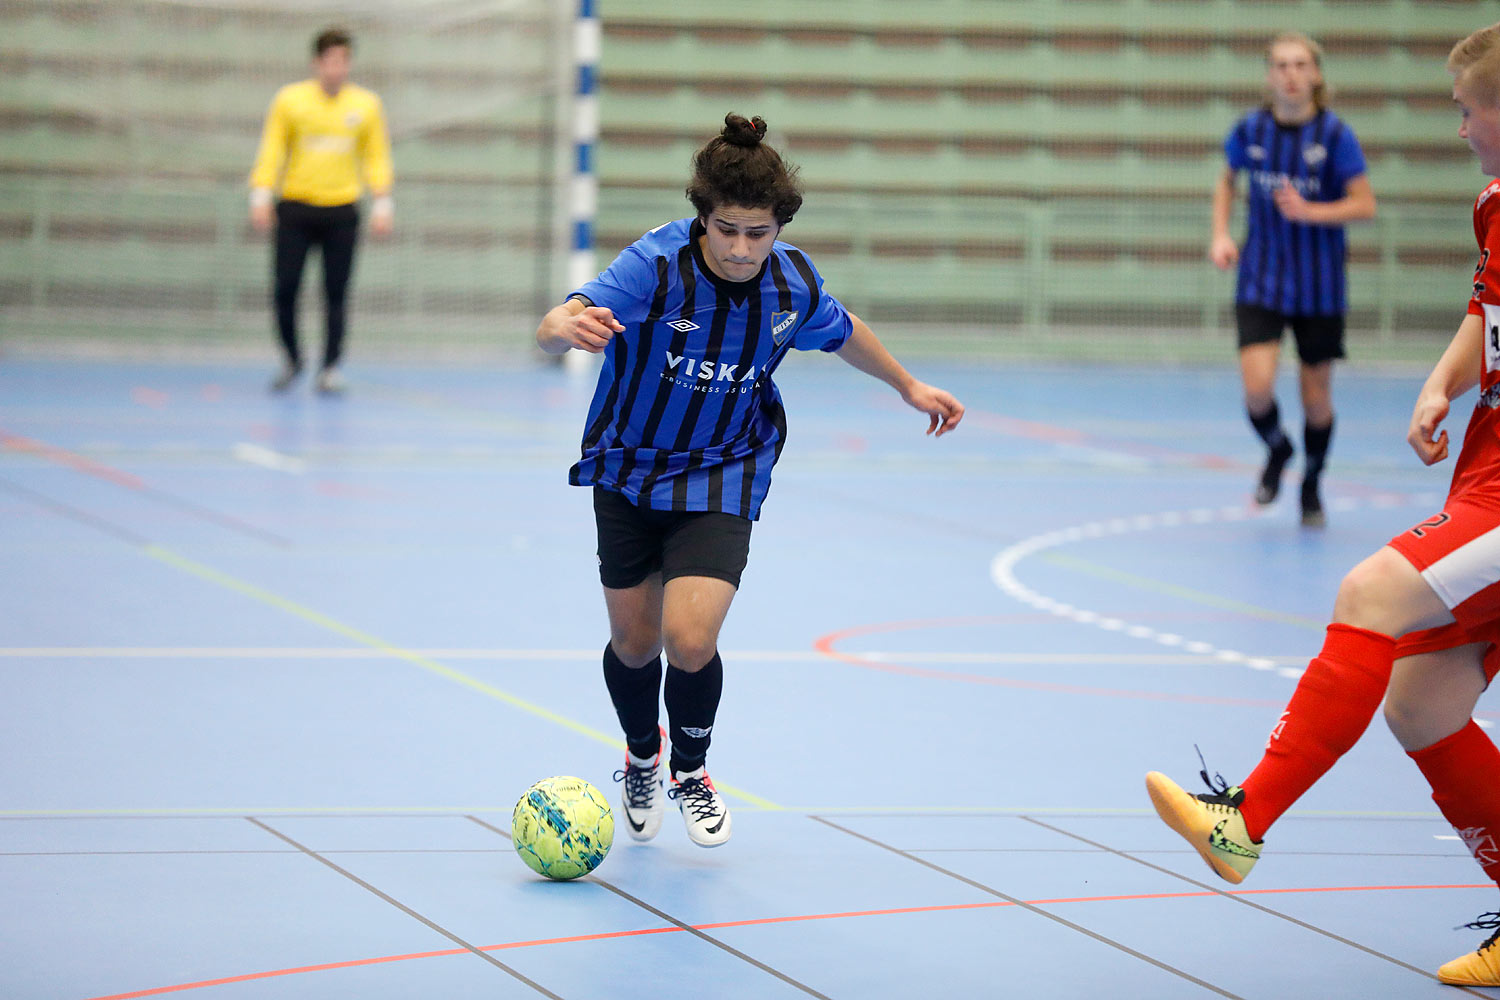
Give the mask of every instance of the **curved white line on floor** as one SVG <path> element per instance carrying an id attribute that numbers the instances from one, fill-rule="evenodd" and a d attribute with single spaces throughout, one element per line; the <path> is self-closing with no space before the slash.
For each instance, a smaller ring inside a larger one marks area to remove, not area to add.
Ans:
<path id="1" fill-rule="evenodd" d="M 1210 656 L 1219 661 L 1265 671 L 1274 670 L 1280 675 L 1294 680 L 1303 674 L 1302 668 L 1277 667 L 1272 657 L 1252 655 L 1088 610 L 1040 593 L 1020 582 L 1015 573 L 1016 565 L 1029 556 L 1067 544 L 1092 539 L 1167 528 L 1188 528 L 1199 525 L 1258 519 L 1267 516 L 1272 511 L 1238 505 L 1215 508 L 1206 507 L 1100 520 L 1048 532 L 1022 540 L 999 552 L 991 562 L 991 577 L 1003 592 L 1024 604 L 1065 619 L 1189 653 Z M 1407 505 L 1433 507 L 1442 503 L 1442 494 L 1423 493 L 1410 495 L 1382 494 L 1363 500 L 1342 498 L 1327 505 L 1332 512 L 1348 511 L 1363 506 L 1384 509 Z"/>

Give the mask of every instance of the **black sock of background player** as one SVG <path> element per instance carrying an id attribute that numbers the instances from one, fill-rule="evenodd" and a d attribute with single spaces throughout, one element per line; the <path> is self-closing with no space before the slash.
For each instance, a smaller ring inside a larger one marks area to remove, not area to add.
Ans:
<path id="1" fill-rule="evenodd" d="M 1289 442 L 1280 425 L 1278 403 L 1273 399 L 1269 410 L 1264 414 L 1257 416 L 1247 411 L 1247 415 L 1253 428 L 1261 439 L 1274 451 L 1280 450 Z"/>

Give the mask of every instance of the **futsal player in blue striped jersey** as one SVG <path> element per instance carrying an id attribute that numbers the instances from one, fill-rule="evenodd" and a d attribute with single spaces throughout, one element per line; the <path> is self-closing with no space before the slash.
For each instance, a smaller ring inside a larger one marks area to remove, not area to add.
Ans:
<path id="1" fill-rule="evenodd" d="M 957 426 L 965 410 L 951 394 L 915 379 L 893 358 L 867 326 L 824 290 L 822 278 L 804 253 L 777 238 L 803 203 L 797 174 L 764 139 L 766 123 L 729 114 L 722 132 L 697 152 L 687 194 L 697 215 L 657 227 L 622 252 L 605 271 L 546 314 L 537 331 L 537 345 L 552 355 L 575 349 L 604 355 L 571 484 L 593 487 L 600 567 L 611 636 L 603 655 L 604 677 L 628 745 L 621 800 L 628 833 L 639 841 L 656 836 L 668 797 L 677 803 L 692 841 L 707 848 L 725 843 L 731 832 L 730 815 L 705 766 L 724 677 L 717 640 L 747 561 L 752 522 L 758 518 L 786 432 L 785 412 L 772 376 L 791 350 L 826 350 L 894 388 L 909 405 L 929 416 L 928 433 L 940 436 Z M 658 702 L 667 709 L 670 756 L 665 762 Z"/>
<path id="2" fill-rule="evenodd" d="M 1302 524 L 1315 528 L 1326 523 L 1319 486 L 1335 422 L 1331 394 L 1332 362 L 1343 357 L 1347 306 L 1345 222 L 1373 218 L 1377 206 L 1355 131 L 1326 106 L 1326 88 L 1321 71 L 1321 48 L 1305 34 L 1287 33 L 1276 36 L 1266 49 L 1268 102 L 1236 123 L 1225 143 L 1227 165 L 1214 186 L 1210 258 L 1223 271 L 1239 262 L 1235 311 L 1247 417 L 1269 450 L 1255 493 L 1257 504 L 1274 502 L 1294 446 L 1282 429 L 1274 387 L 1282 335 L 1290 326 L 1297 344 L 1304 429 L 1305 466 L 1301 494 Z M 1228 233 L 1238 172 L 1248 175 L 1248 233 L 1242 249 Z"/>

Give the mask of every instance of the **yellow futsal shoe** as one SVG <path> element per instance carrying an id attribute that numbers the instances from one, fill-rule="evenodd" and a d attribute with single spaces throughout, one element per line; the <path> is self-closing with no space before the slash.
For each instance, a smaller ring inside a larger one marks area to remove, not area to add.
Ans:
<path id="1" fill-rule="evenodd" d="M 1211 794 L 1189 794 L 1163 774 L 1151 771 L 1146 777 L 1146 786 L 1157 812 L 1163 821 L 1191 844 L 1218 875 L 1231 883 L 1238 884 L 1247 876 L 1260 856 L 1261 843 L 1251 840 L 1239 808 L 1244 799 L 1244 791 L 1238 787 L 1226 787 Z"/>
<path id="2" fill-rule="evenodd" d="M 1438 977 L 1441 982 L 1452 985 L 1487 987 L 1500 986 L 1500 948 L 1495 947 L 1500 935 L 1500 913 L 1485 913 L 1477 920 L 1462 926 L 1475 929 L 1496 929 L 1476 950 L 1446 963 L 1438 971 Z"/>

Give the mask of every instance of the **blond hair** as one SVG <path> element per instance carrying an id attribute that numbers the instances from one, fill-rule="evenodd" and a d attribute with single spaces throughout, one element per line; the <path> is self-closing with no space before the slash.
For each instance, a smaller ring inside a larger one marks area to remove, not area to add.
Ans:
<path id="1" fill-rule="evenodd" d="M 1478 101 L 1491 105 L 1500 103 L 1500 22 L 1474 32 L 1454 46 L 1446 63 L 1448 72 L 1454 76 L 1455 84 L 1463 84 Z"/>
<path id="2" fill-rule="evenodd" d="M 1311 56 L 1315 66 L 1319 70 L 1320 81 L 1313 86 L 1312 98 L 1315 106 L 1319 111 L 1327 108 L 1330 95 L 1328 86 L 1325 80 L 1321 79 L 1322 69 L 1323 49 L 1314 39 L 1302 32 L 1287 31 L 1278 34 L 1268 43 L 1265 52 L 1266 64 L 1270 65 L 1275 47 L 1281 44 L 1297 44 L 1305 48 Z"/>

